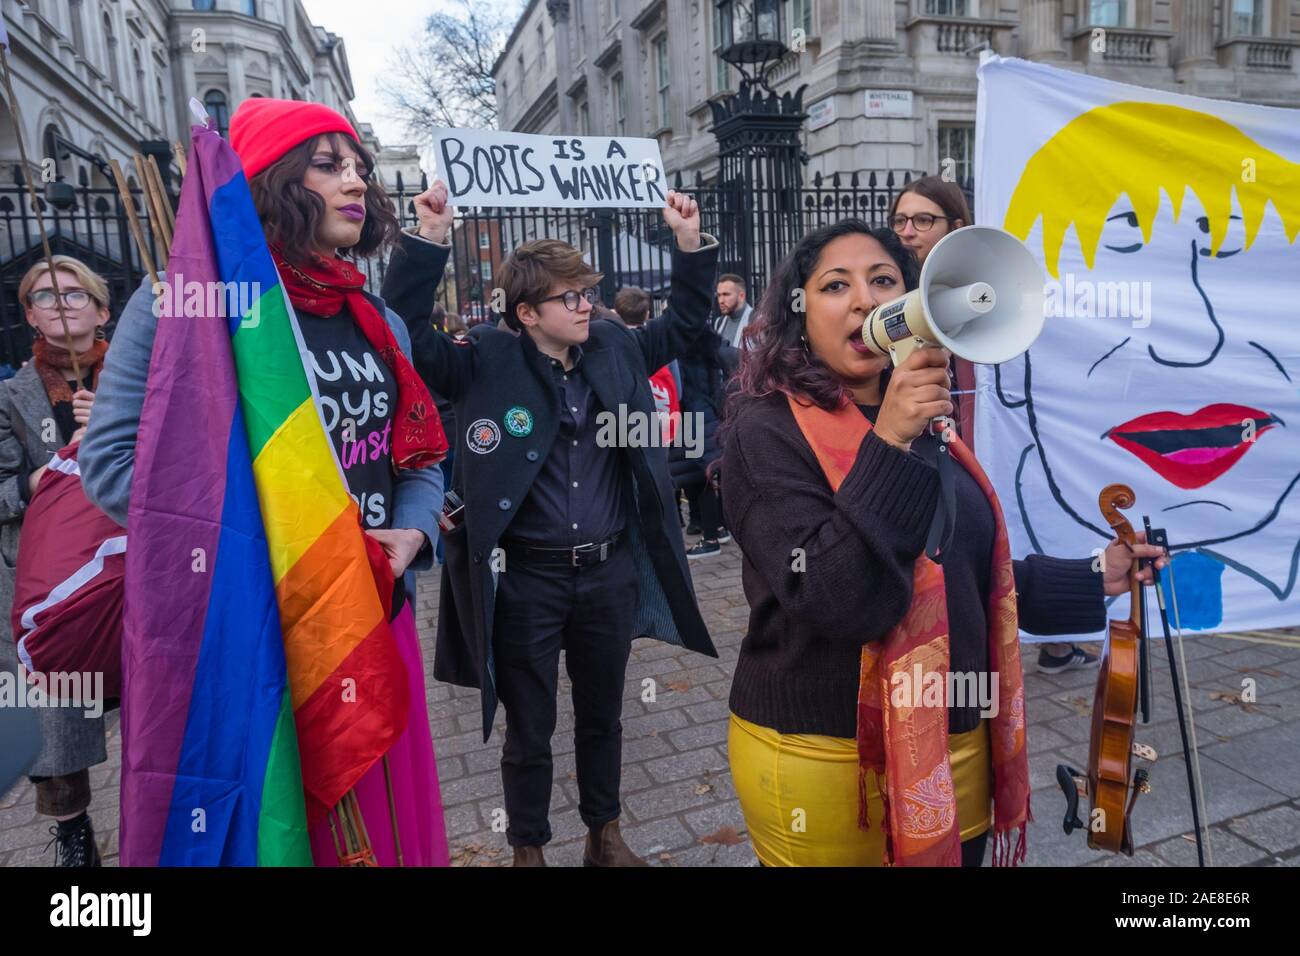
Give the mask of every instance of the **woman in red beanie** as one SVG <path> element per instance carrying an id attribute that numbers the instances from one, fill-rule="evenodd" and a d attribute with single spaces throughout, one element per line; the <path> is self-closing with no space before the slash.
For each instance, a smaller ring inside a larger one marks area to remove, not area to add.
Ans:
<path id="1" fill-rule="evenodd" d="M 434 402 L 410 364 L 410 342 L 404 321 L 380 298 L 363 290 L 366 278 L 354 261 L 377 254 L 397 240 L 400 229 L 389 198 L 372 176 L 373 160 L 344 116 L 319 104 L 256 98 L 243 102 L 232 119 L 229 139 L 240 159 L 284 289 L 295 309 L 317 387 L 323 421 L 367 533 L 384 548 L 396 580 L 390 630 L 408 670 L 410 717 L 406 731 L 354 788 L 378 864 L 414 866 L 448 865 L 448 851 L 427 709 L 424 672 L 413 615 L 414 570 L 430 567 L 443 495 L 442 470 L 432 466 L 448 450 L 436 414 L 419 433 L 405 426 Z M 113 361 L 105 369 L 94 422 L 83 444 L 91 461 L 83 471 L 89 497 L 119 523 L 126 525 L 136 436 L 155 329 L 151 290 L 145 282 L 125 308 L 114 337 Z M 450 208 L 441 216 L 424 218 L 421 237 L 402 234 L 402 242 L 432 242 L 441 250 L 451 225 Z M 325 820 L 310 832 L 316 865 L 338 865 L 338 853 Z"/>

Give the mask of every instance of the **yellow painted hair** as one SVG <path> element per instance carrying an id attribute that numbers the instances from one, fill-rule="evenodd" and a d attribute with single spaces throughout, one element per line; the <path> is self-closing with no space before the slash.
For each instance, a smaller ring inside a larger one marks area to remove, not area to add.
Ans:
<path id="1" fill-rule="evenodd" d="M 1211 252 L 1216 252 L 1227 235 L 1235 188 L 1245 229 L 1245 248 L 1249 248 L 1257 234 L 1267 203 L 1271 200 L 1282 219 L 1288 240 L 1293 243 L 1300 228 L 1300 165 L 1261 146 L 1230 123 L 1206 113 L 1168 105 L 1139 102 L 1122 102 L 1089 110 L 1064 126 L 1028 161 L 1014 191 L 1003 228 L 1024 240 L 1039 217 L 1043 218 L 1043 252 L 1049 272 L 1057 278 L 1060 251 L 1067 228 L 1073 223 L 1087 267 L 1091 269 L 1104 223 L 1120 196 L 1128 194 L 1145 241 L 1150 241 L 1162 190 L 1169 195 L 1176 221 L 1188 186 L 1199 199 L 1210 224 Z M 1253 161 L 1254 182 L 1245 181 L 1248 161 Z"/>

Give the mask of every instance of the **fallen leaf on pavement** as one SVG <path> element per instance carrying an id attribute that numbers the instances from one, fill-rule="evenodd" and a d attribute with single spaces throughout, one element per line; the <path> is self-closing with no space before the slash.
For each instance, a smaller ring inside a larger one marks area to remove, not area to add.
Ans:
<path id="1" fill-rule="evenodd" d="M 689 690 L 691 686 L 689 682 L 685 681 L 676 681 L 672 682 L 666 682 L 665 687 L 669 690 L 676 692 L 684 692 Z"/>
<path id="2" fill-rule="evenodd" d="M 694 791 L 695 795 L 703 795 L 709 793 L 714 789 L 712 785 L 706 783 L 695 786 Z"/>
<path id="3" fill-rule="evenodd" d="M 744 838 L 738 833 L 734 827 L 728 826 L 724 826 L 714 833 L 700 838 L 699 843 L 706 844 L 736 845 L 744 842 Z"/>
<path id="4" fill-rule="evenodd" d="M 1084 697 L 1075 696 L 1077 697 L 1060 697 L 1056 699 L 1074 709 L 1076 713 L 1082 716 L 1089 716 L 1092 714 L 1093 706 L 1091 701 Z"/>

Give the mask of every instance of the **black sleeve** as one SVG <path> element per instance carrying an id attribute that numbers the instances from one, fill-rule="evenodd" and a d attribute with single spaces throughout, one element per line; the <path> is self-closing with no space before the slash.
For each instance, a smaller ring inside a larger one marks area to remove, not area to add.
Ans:
<path id="1" fill-rule="evenodd" d="M 701 235 L 701 249 L 690 252 L 682 251 L 674 241 L 671 259 L 671 277 L 669 303 L 663 314 L 632 331 L 640 344 L 648 371 L 653 372 L 682 355 L 709 324 L 713 290 L 713 282 L 720 247 L 713 237 Z"/>
<path id="2" fill-rule="evenodd" d="M 1045 636 L 1094 633 L 1107 627 L 1102 574 L 1092 568 L 1092 558 L 1062 559 L 1041 555 L 1031 555 L 1027 559 L 1014 561 L 1014 568 L 1020 629 L 1029 633 Z"/>
<path id="3" fill-rule="evenodd" d="M 436 288 L 441 280 L 451 249 L 450 244 L 441 245 L 402 233 L 392 253 L 381 291 L 385 304 L 401 317 L 406 325 L 411 341 L 413 365 L 431 391 L 453 402 L 461 397 L 472 378 L 475 350 L 473 343 L 457 344 L 452 337 L 433 328 L 430 320 Z"/>
<path id="4" fill-rule="evenodd" d="M 722 465 L 724 510 L 729 529 L 784 611 L 830 640 L 861 642 L 882 639 L 904 615 L 912 600 L 913 567 L 922 550 L 938 497 L 938 471 L 914 454 L 902 452 L 870 432 L 863 441 L 854 464 L 838 491 L 833 494 L 810 448 L 774 424 L 741 414 L 725 446 Z"/>
<path id="5" fill-rule="evenodd" d="M 402 318 L 408 326 L 418 322 L 428 323 L 435 303 L 437 287 L 442 280 L 451 249 L 450 244 L 444 245 L 421 239 L 403 231 L 392 251 L 380 294 L 386 305 Z"/>

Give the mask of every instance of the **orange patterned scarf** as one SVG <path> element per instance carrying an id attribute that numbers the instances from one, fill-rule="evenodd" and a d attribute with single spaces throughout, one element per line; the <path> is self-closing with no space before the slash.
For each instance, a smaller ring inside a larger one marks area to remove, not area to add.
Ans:
<path id="1" fill-rule="evenodd" d="M 947 603 L 942 567 L 922 555 L 914 567 L 913 598 L 909 610 L 883 641 L 862 645 L 857 730 L 860 767 L 859 825 L 869 829 L 865 788 L 868 770 L 875 773 L 884 804 L 885 863 L 902 866 L 960 866 L 960 833 L 948 748 L 948 707 L 895 705 L 891 691 L 899 674 L 911 675 L 918 664 L 923 674 L 938 673 L 946 680 L 949 666 Z M 1001 706 L 992 719 L 991 735 L 994 790 L 994 865 L 1016 865 L 1026 857 L 1025 829 L 1030 817 L 1024 692 L 1020 660 L 1014 573 L 1004 519 L 993 487 L 969 449 L 956 437 L 948 446 L 956 459 L 975 479 L 988 500 L 996 524 L 987 613 L 990 667 L 999 684 Z M 830 413 L 789 397 L 792 412 L 833 490 L 837 490 L 855 461 L 860 445 L 873 426 L 851 402 Z"/>

